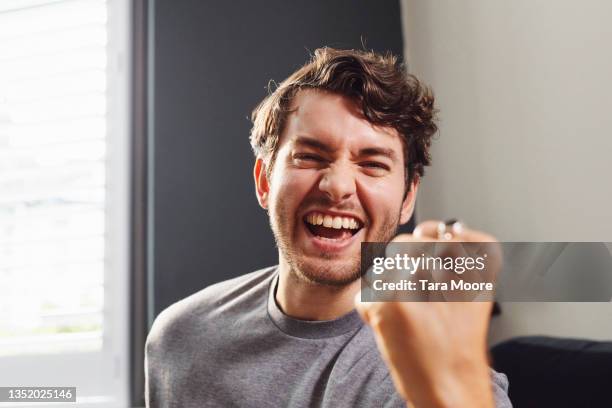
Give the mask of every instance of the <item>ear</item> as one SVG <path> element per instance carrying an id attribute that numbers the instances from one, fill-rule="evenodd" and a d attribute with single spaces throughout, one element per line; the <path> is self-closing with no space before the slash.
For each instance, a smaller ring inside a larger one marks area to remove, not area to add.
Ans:
<path id="1" fill-rule="evenodd" d="M 253 172 L 256 190 L 257 199 L 261 207 L 268 210 L 269 185 L 266 173 L 266 166 L 264 162 L 261 158 L 257 158 L 255 163 Z"/>
<path id="2" fill-rule="evenodd" d="M 419 178 L 415 177 L 411 184 L 410 188 L 402 204 L 400 215 L 400 224 L 404 224 L 408 222 L 413 215 L 419 184 Z"/>

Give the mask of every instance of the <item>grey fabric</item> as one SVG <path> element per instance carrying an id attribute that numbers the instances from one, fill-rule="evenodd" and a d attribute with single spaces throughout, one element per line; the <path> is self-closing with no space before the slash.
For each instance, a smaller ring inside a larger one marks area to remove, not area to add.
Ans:
<path id="1" fill-rule="evenodd" d="M 387 368 L 379 354 L 370 328 L 363 324 L 356 311 L 332 321 L 311 322 L 292 319 L 282 313 L 273 298 L 278 268 L 272 267 L 211 286 L 171 306 L 158 316 L 147 339 L 145 367 L 146 377 L 146 399 L 148 407 L 334 407 L 405 407 L 404 403 L 395 390 Z M 506 394 L 507 381 L 504 375 L 493 372 L 492 379 L 498 407 L 511 407 Z"/>

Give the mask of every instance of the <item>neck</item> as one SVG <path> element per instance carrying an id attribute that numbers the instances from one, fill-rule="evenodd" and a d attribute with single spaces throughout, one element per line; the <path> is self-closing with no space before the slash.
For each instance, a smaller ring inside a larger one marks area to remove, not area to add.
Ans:
<path id="1" fill-rule="evenodd" d="M 313 283 L 299 277 L 281 257 L 279 264 L 279 279 L 275 299 L 281 310 L 287 315 L 293 318 L 303 320 L 334 320 L 354 310 L 354 299 L 360 288 L 359 280 L 343 286 L 332 286 Z"/>

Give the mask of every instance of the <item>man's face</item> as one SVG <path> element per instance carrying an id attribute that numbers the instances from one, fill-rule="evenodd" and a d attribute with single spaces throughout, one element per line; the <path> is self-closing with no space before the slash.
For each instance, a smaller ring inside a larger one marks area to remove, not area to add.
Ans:
<path id="1" fill-rule="evenodd" d="M 405 174 L 402 143 L 399 134 L 394 129 L 375 127 L 364 119 L 358 107 L 346 97 L 322 91 L 307 90 L 298 92 L 293 101 L 292 110 L 280 139 L 277 154 L 270 177 L 266 178 L 264 162 L 259 159 L 255 167 L 255 178 L 260 205 L 269 210 L 270 222 L 281 256 L 297 276 L 310 282 L 338 286 L 353 282 L 360 277 L 360 243 L 364 241 L 386 242 L 393 238 L 399 225 L 408 221 L 412 213 L 417 186 L 415 182 L 404 200 Z"/>

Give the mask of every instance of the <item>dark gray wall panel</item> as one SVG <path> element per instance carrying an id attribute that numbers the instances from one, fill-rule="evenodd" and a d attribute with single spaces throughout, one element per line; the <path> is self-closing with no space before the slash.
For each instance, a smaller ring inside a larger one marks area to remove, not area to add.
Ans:
<path id="1" fill-rule="evenodd" d="M 154 237 L 153 272 L 155 314 L 173 302 L 215 282 L 233 277 L 277 262 L 277 254 L 265 212 L 258 207 L 255 197 L 252 176 L 253 156 L 248 142 L 250 110 L 266 95 L 268 79 L 280 81 L 307 60 L 310 51 L 324 45 L 362 49 L 362 38 L 369 48 L 401 54 L 402 44 L 399 2 L 395 1 L 331 0 L 287 1 L 160 0 L 155 2 L 154 35 L 154 204 Z"/>

